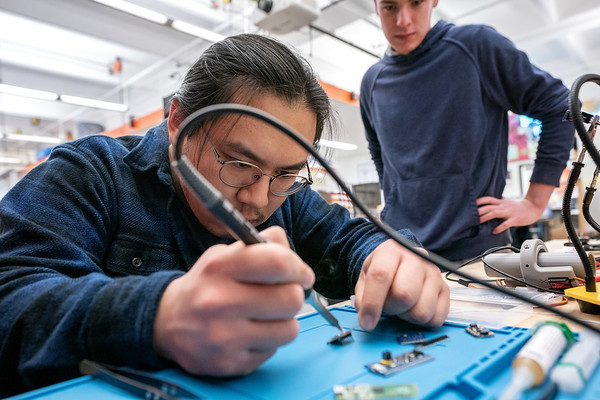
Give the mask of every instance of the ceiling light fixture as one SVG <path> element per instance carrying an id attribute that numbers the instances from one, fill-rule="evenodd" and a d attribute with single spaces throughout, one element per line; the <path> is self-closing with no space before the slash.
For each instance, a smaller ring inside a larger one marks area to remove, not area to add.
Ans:
<path id="1" fill-rule="evenodd" d="M 183 21 L 179 20 L 174 20 L 171 24 L 172 28 L 180 31 L 212 42 L 218 42 L 224 39 L 226 37 L 219 34 L 211 31 Z"/>
<path id="2" fill-rule="evenodd" d="M 359 147 L 358 146 L 354 144 L 336 141 L 331 141 L 322 139 L 318 141 L 318 145 L 328 147 L 344 150 L 352 151 L 357 149 Z"/>
<path id="3" fill-rule="evenodd" d="M 125 12 L 157 23 L 165 25 L 169 23 L 169 18 L 163 14 L 154 11 L 123 0 L 93 0 L 93 1 Z M 172 28 L 191 35 L 213 42 L 218 42 L 225 38 L 224 36 L 203 28 L 180 20 L 174 20 L 169 24 Z"/>
<path id="4" fill-rule="evenodd" d="M 42 143 L 51 144 L 57 144 L 61 142 L 60 138 L 55 137 L 45 136 L 38 136 L 21 134 L 7 133 L 0 133 L 0 138 L 7 140 L 19 141 L 28 142 Z"/>
<path id="5" fill-rule="evenodd" d="M 168 21 L 168 17 L 163 14 L 154 11 L 123 0 L 92 0 L 98 3 L 114 8 L 144 19 L 161 24 L 166 24 Z"/>
<path id="6" fill-rule="evenodd" d="M 60 95 L 59 100 L 65 103 L 76 105 L 108 110 L 115 111 L 124 112 L 128 110 L 128 106 L 124 104 L 104 101 L 69 95 Z"/>
<path id="7" fill-rule="evenodd" d="M 124 112 L 128 110 L 128 106 L 125 104 L 104 101 L 69 95 L 60 95 L 56 93 L 32 89 L 16 86 L 4 84 L 0 84 L 0 93 L 26 97 L 44 100 L 54 101 L 58 100 L 68 104 L 83 106 L 102 109 L 112 111 Z"/>
<path id="8" fill-rule="evenodd" d="M 58 99 L 59 95 L 56 93 L 45 91 L 32 89 L 16 86 L 5 84 L 0 84 L 0 92 L 2 93 L 15 95 L 20 96 L 33 98 L 43 100 L 48 100 L 53 101 Z"/>

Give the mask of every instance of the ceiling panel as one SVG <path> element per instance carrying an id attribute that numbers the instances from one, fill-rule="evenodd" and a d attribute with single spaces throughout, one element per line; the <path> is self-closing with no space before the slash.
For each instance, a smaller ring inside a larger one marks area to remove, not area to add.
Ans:
<path id="1" fill-rule="evenodd" d="M 66 138 L 68 132 L 76 134 L 78 122 L 96 123 L 111 129 L 162 107 L 162 99 L 176 88 L 183 72 L 211 42 L 176 30 L 167 24 L 157 24 L 89 0 L 13 0 L 0 2 L 0 82 L 56 92 L 125 103 L 130 107 L 126 112 L 104 111 L 60 103 L 0 95 L 0 131 Z M 441 0 L 434 13 L 434 21 L 441 18 L 457 24 L 478 23 L 491 25 L 526 51 L 534 63 L 561 79 L 569 86 L 580 75 L 591 72 L 600 73 L 600 2 L 592 0 Z M 317 0 L 320 16 L 313 24 L 314 28 L 304 27 L 295 32 L 278 36 L 281 40 L 299 49 L 313 65 L 322 80 L 349 91 L 358 92 L 362 75 L 386 49 L 386 42 L 373 9 L 373 0 Z M 264 15 L 252 0 L 130 0 L 135 4 L 163 13 L 171 20 L 178 19 L 224 35 L 259 31 L 252 22 Z M 13 151 L 23 156 L 24 164 L 35 158 L 36 145 L 0 141 L 0 152 Z M 350 140 L 362 140 L 359 123 L 356 132 L 344 133 Z M 110 73 L 116 58 L 122 59 L 121 73 Z M 581 95 L 600 98 L 593 88 L 586 88 Z M 273 0 L 279 3 L 310 0 Z M 10 166 L 0 164 L 0 173 Z"/>

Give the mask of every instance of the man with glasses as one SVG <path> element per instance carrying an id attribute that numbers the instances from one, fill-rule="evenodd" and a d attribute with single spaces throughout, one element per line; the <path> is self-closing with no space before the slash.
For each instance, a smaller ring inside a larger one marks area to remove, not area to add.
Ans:
<path id="1" fill-rule="evenodd" d="M 352 219 L 343 207 L 329 205 L 312 189 L 306 151 L 276 129 L 251 117 L 238 115 L 214 118 L 189 135 L 182 146 L 182 153 L 268 241 L 248 246 L 231 238 L 224 227 L 180 180 L 170 164 L 174 157 L 173 145 L 182 121 L 197 110 L 215 103 L 247 104 L 271 114 L 296 130 L 308 143 L 316 143 L 331 123 L 331 104 L 306 61 L 277 41 L 258 35 L 238 35 L 212 45 L 189 70 L 174 97 L 168 119 L 142 137 L 91 136 L 55 147 L 50 158 L 22 179 L 0 202 L 0 311 L 0 380 L 4 396 L 77 376 L 81 359 L 154 370 L 175 363 L 193 375 L 232 376 L 250 373 L 299 333 L 296 315 L 304 303 L 304 289 L 311 287 L 327 297 L 339 299 L 355 294 L 360 323 L 364 329 L 374 329 L 383 310 L 415 323 L 435 326 L 442 324 L 448 312 L 449 290 L 438 269 L 391 241 L 362 219 Z"/>
<path id="2" fill-rule="evenodd" d="M 212 144 L 210 146 L 218 162 L 222 165 L 219 171 L 219 177 L 223 183 L 229 186 L 237 188 L 242 188 L 254 184 L 264 175 L 270 177 L 269 191 L 276 196 L 288 196 L 297 192 L 313 182 L 308 163 L 305 169 L 301 169 L 299 173 L 306 171 L 305 176 L 291 173 L 283 173 L 274 176 L 264 173 L 261 168 L 249 162 L 239 161 L 223 161 L 216 150 Z M 299 169 L 299 166 L 291 169 Z"/>

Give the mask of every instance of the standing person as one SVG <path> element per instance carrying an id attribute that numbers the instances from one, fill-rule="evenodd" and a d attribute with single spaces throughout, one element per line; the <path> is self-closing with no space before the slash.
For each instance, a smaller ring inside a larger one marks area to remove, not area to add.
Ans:
<path id="1" fill-rule="evenodd" d="M 187 138 L 181 151 L 269 242 L 247 246 L 230 238 L 222 224 L 195 197 L 172 171 L 173 145 L 182 121 L 196 110 L 217 103 L 243 103 L 268 112 L 296 130 L 310 143 L 316 143 L 332 120 L 329 100 L 306 61 L 281 43 L 264 36 L 247 34 L 230 37 L 212 46 L 191 66 L 173 100 L 168 119 L 142 136 L 90 136 L 55 147 L 48 160 L 27 174 L 0 202 L 0 369 L 1 395 L 12 394 L 78 376 L 78 364 L 83 358 L 114 365 L 153 369 L 175 363 L 194 375 L 229 376 L 250 373 L 299 333 L 295 316 L 303 305 L 304 289 L 312 286 L 328 298 L 347 298 L 355 292 L 359 323 L 364 329 L 373 330 L 383 310 L 412 322 L 435 326 L 442 324 L 449 310 L 449 290 L 438 269 L 385 237 L 363 219 L 352 219 L 344 208 L 326 203 L 310 186 L 310 175 L 298 175 L 307 165 L 308 153 L 274 128 L 245 115 L 223 116 L 207 121 Z"/>
<path id="2" fill-rule="evenodd" d="M 374 0 L 389 47 L 383 58 L 366 72 L 361 85 L 360 107 L 370 151 L 382 185 L 385 201 L 382 219 L 394 227 L 409 227 L 426 248 L 454 261 L 479 255 L 489 248 L 511 243 L 508 227 L 530 225 L 541 216 L 567 162 L 574 138 L 574 127 L 562 120 L 567 107 L 568 89 L 559 81 L 530 63 L 527 56 L 492 28 L 480 25 L 456 26 L 441 20 L 431 28 L 431 14 L 438 0 Z M 507 172 L 508 110 L 539 119 L 543 124 L 533 172 L 526 196 L 520 202 L 502 197 Z"/>

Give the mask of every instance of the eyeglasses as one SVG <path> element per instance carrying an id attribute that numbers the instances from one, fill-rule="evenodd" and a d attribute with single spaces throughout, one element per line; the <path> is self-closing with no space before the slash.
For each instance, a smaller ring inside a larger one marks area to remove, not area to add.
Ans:
<path id="1" fill-rule="evenodd" d="M 216 149 L 209 143 L 218 163 L 222 165 L 219 171 L 219 177 L 223 183 L 231 187 L 240 188 L 246 187 L 255 183 L 264 175 L 270 177 L 269 186 L 269 191 L 274 195 L 284 197 L 295 193 L 314 182 L 307 164 L 306 169 L 306 176 L 294 174 L 285 173 L 275 176 L 264 173 L 261 168 L 251 163 L 242 161 L 224 161 L 220 159 L 220 156 Z"/>

